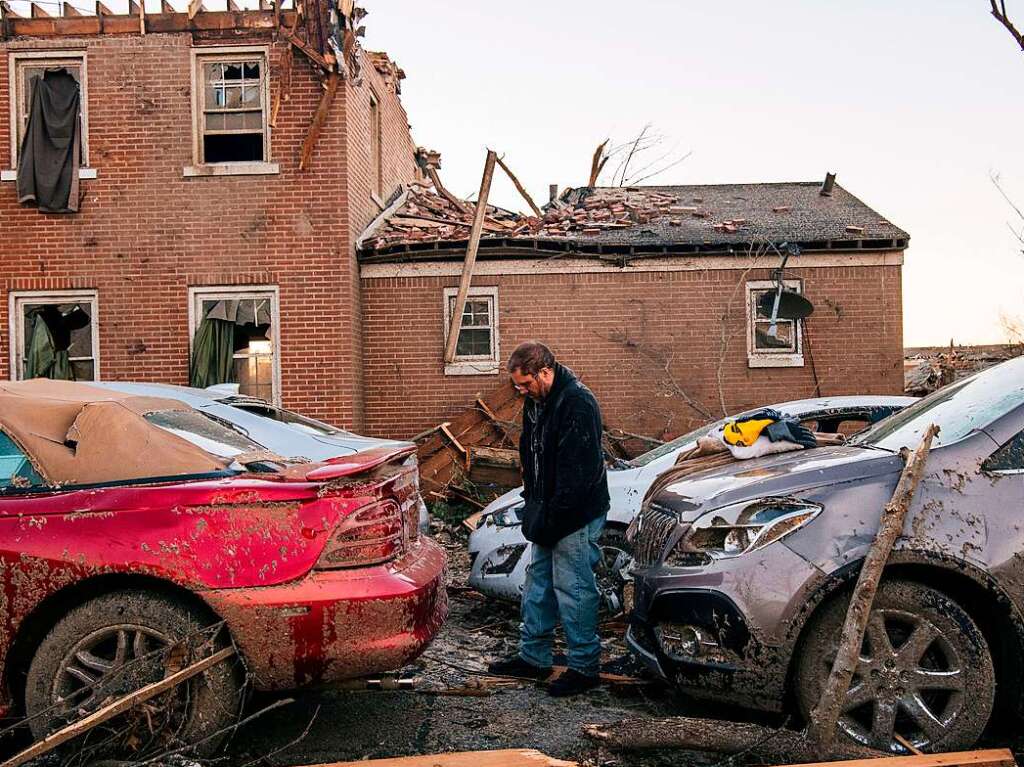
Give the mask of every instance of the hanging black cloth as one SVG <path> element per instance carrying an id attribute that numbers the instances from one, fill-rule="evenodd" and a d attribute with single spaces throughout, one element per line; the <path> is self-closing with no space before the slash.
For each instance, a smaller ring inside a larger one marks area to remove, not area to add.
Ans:
<path id="1" fill-rule="evenodd" d="M 47 70 L 41 77 L 35 77 L 27 125 L 20 151 L 17 179 L 17 194 L 20 203 L 35 203 L 41 211 L 54 213 L 77 212 L 79 199 L 78 186 L 78 175 L 81 146 L 81 126 L 79 117 L 80 91 L 78 82 L 64 69 Z"/>

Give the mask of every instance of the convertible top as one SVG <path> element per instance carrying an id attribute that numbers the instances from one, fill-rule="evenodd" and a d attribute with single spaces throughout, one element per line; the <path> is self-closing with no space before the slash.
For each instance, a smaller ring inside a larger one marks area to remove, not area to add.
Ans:
<path id="1" fill-rule="evenodd" d="M 0 382 L 0 428 L 26 453 L 39 475 L 50 485 L 82 485 L 150 478 L 202 474 L 223 471 L 228 464 L 188 441 L 148 422 L 143 415 L 158 411 L 191 411 L 190 407 L 176 400 L 154 397 L 134 396 L 75 382 L 34 379 L 28 381 Z"/>

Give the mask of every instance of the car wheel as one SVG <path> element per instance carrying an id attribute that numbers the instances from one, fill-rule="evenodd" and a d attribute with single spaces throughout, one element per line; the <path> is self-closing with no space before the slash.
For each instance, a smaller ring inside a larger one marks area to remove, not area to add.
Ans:
<path id="1" fill-rule="evenodd" d="M 601 558 L 595 570 L 598 587 L 602 597 L 602 610 L 607 617 L 617 615 L 623 611 L 623 591 L 626 580 L 624 573 L 632 561 L 631 550 L 627 540 L 625 530 L 620 527 L 606 527 L 598 542 L 601 552 Z"/>
<path id="2" fill-rule="evenodd" d="M 40 738 L 122 696 L 158 680 L 227 645 L 224 628 L 206 628 L 211 621 L 178 600 L 151 592 L 132 590 L 101 595 L 71 610 L 55 625 L 36 650 L 28 670 L 25 697 L 26 714 L 33 737 Z M 243 682 L 235 658 L 224 661 L 174 688 L 89 731 L 76 741 L 76 750 L 95 748 L 98 755 L 138 755 L 211 737 L 235 721 L 242 701 Z M 224 738 L 219 735 L 202 744 L 196 751 L 201 754 L 212 753 Z"/>
<path id="3" fill-rule="evenodd" d="M 841 711 L 839 733 L 862 745 L 895 753 L 906 753 L 896 736 L 900 736 L 916 748 L 931 751 L 951 751 L 971 747 L 981 735 L 992 714 L 996 679 L 987 641 L 973 620 L 958 604 L 939 591 L 915 582 L 894 580 L 881 583 L 869 619 L 861 656 Z M 849 594 L 827 603 L 806 628 L 797 663 L 796 694 L 803 714 L 808 717 L 819 699 L 834 660 L 849 601 Z"/>

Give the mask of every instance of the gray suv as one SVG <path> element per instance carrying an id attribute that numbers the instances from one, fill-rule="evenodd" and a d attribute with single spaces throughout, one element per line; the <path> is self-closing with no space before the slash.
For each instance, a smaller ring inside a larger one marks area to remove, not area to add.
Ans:
<path id="1" fill-rule="evenodd" d="M 1021 714 L 1024 661 L 1024 358 L 1018 358 L 953 384 L 869 428 L 842 447 L 825 447 L 740 462 L 666 483 L 646 501 L 631 531 L 636 567 L 628 641 L 633 651 L 655 672 L 692 695 L 773 711 L 795 710 L 805 717 L 818 699 L 833 659 L 852 584 L 903 466 L 898 450 L 916 446 L 929 423 L 940 426 L 922 481 L 876 598 L 858 668 L 842 709 L 840 731 L 854 742 L 904 754 L 898 735 L 920 749 L 944 751 L 967 747 L 977 740 L 997 709 Z"/>

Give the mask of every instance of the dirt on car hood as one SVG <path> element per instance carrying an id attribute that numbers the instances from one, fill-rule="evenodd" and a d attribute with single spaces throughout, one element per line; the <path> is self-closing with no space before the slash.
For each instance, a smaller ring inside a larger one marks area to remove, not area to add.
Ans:
<path id="1" fill-rule="evenodd" d="M 685 477 L 664 487 L 652 501 L 680 513 L 682 521 L 692 521 L 706 510 L 753 498 L 795 495 L 817 487 L 866 478 L 900 471 L 903 463 L 898 455 L 883 451 L 854 446 L 837 446 L 816 448 L 737 462 Z"/>

